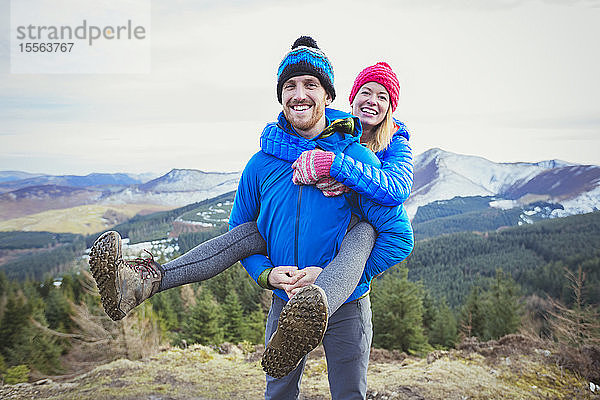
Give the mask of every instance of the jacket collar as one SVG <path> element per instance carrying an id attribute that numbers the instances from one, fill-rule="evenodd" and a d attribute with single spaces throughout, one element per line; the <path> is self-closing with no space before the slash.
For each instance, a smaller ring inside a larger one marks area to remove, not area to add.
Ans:
<path id="1" fill-rule="evenodd" d="M 356 137 L 360 137 L 362 133 L 362 127 L 358 118 L 345 112 L 329 108 L 325 108 L 325 113 L 326 127 L 321 133 L 311 140 L 318 140 L 332 136 L 336 131 L 344 135 L 348 135 Z M 278 126 L 287 133 L 295 136 L 302 137 L 287 120 L 282 111 L 278 117 Z"/>

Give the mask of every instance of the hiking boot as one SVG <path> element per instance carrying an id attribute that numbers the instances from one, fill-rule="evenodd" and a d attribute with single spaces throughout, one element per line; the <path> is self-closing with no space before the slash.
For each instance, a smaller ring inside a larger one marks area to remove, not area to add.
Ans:
<path id="1" fill-rule="evenodd" d="M 322 340 L 327 327 L 328 313 L 327 301 L 325 292 L 318 286 L 312 284 L 302 288 L 292 297 L 283 308 L 280 315 L 277 329 L 268 343 L 262 358 L 261 365 L 266 373 L 275 378 L 282 378 L 295 369 L 304 356 L 317 347 Z"/>
<path id="2" fill-rule="evenodd" d="M 110 318 L 116 321 L 125 317 L 129 311 L 157 292 L 163 275 L 160 264 L 154 261 L 152 254 L 148 252 L 151 258 L 139 258 L 131 261 L 123 260 L 121 250 L 121 237 L 117 231 L 108 231 L 101 235 L 95 242 L 91 249 L 89 262 L 91 271 L 99 290 L 103 307 Z"/>

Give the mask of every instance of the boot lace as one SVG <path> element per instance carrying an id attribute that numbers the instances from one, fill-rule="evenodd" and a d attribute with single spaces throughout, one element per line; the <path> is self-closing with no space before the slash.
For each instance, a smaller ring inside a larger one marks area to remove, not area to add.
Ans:
<path id="1" fill-rule="evenodd" d="M 140 277 L 144 280 L 151 278 L 160 278 L 160 273 L 155 264 L 153 254 L 148 251 L 144 249 L 144 251 L 150 255 L 150 258 L 142 258 L 140 257 L 130 261 L 126 261 L 127 265 L 135 271 L 140 274 Z"/>

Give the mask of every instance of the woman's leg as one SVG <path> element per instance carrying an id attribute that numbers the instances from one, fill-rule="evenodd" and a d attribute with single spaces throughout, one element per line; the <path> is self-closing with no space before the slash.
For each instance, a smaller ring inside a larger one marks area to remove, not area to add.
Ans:
<path id="1" fill-rule="evenodd" d="M 356 288 L 363 273 L 368 258 L 375 242 L 376 237 L 376 233 L 373 227 L 367 222 L 359 222 L 350 229 L 346 234 L 343 240 L 338 253 L 334 259 L 323 270 L 316 279 L 315 284 L 323 289 L 327 297 L 328 309 L 329 316 L 333 314 L 349 297 Z"/>
<path id="2" fill-rule="evenodd" d="M 254 254 L 266 254 L 266 244 L 258 231 L 256 222 L 249 222 L 239 226 L 224 234 L 203 243 L 176 259 L 162 266 L 150 258 L 139 258 L 129 262 L 122 258 L 120 235 L 114 231 L 106 232 L 97 239 L 90 252 L 90 269 L 98 287 L 105 312 L 114 320 L 122 319 L 132 309 L 159 291 L 189 283 L 208 279 L 224 271 L 237 261 Z"/>
<path id="3" fill-rule="evenodd" d="M 259 232 L 255 222 L 248 222 L 237 227 L 222 235 L 209 240 L 200 244 L 176 259 L 162 265 L 163 275 L 159 290 L 160 291 L 190 283 L 203 281 L 212 278 L 227 269 L 236 262 L 253 254 L 266 254 L 266 243 Z"/>

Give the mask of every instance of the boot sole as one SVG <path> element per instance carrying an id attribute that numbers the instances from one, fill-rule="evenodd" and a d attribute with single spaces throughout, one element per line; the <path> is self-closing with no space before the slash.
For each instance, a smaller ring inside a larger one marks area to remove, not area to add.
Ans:
<path id="1" fill-rule="evenodd" d="M 291 298 L 283 308 L 279 318 L 277 330 L 267 345 L 261 363 L 264 371 L 269 375 L 275 378 L 282 378 L 295 369 L 304 356 L 314 349 L 321 343 L 327 327 L 327 304 L 325 292 L 317 285 L 311 285 L 304 288 Z"/>
<path id="2" fill-rule="evenodd" d="M 126 314 L 119 309 L 119 302 L 117 289 L 115 285 L 117 268 L 121 257 L 121 238 L 118 232 L 114 231 L 108 231 L 100 236 L 95 242 L 91 249 L 89 262 L 92 275 L 96 282 L 101 298 L 102 304 L 106 313 L 111 319 L 116 321 L 124 318 Z"/>

